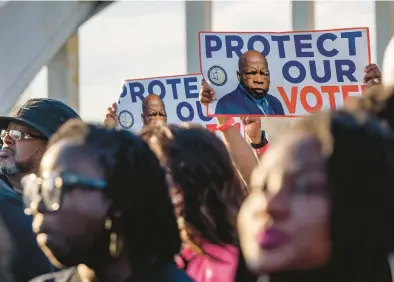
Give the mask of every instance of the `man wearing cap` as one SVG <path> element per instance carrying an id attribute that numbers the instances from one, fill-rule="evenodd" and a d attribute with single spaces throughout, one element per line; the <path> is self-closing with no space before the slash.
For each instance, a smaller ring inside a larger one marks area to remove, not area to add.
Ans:
<path id="1" fill-rule="evenodd" d="M 30 173 L 34 173 L 38 169 L 41 158 L 45 151 L 48 138 L 64 123 L 71 118 L 79 118 L 78 114 L 62 102 L 47 98 L 37 98 L 28 100 L 23 106 L 17 108 L 11 116 L 0 116 L 0 125 L 2 145 L 0 152 L 0 215 L 8 229 L 13 243 L 13 254 L 11 264 L 11 268 L 15 281 L 27 281 L 41 274 L 50 272 L 52 268 L 47 259 L 37 245 L 32 229 L 32 218 L 24 214 L 24 207 L 22 197 L 21 178 Z"/>

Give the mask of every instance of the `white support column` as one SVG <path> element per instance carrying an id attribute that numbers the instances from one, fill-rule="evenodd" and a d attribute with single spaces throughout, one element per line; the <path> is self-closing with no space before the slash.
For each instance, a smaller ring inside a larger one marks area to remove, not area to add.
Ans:
<path id="1" fill-rule="evenodd" d="M 394 34 L 394 3 L 391 1 L 375 1 L 375 13 L 376 43 L 376 47 L 377 63 L 380 68 L 382 68 L 383 57 L 385 50 L 391 38 Z"/>
<path id="2" fill-rule="evenodd" d="M 48 97 L 64 102 L 78 112 L 79 110 L 79 44 L 78 33 L 74 33 L 67 41 L 58 53 L 53 58 L 47 66 L 48 68 Z"/>
<path id="3" fill-rule="evenodd" d="M 314 5 L 314 1 L 294 1 L 294 0 L 291 2 L 292 8 L 292 26 L 293 30 L 312 30 L 315 28 Z"/>
<path id="4" fill-rule="evenodd" d="M 210 31 L 212 27 L 212 1 L 189 1 L 185 0 L 186 36 L 187 58 L 187 73 L 200 73 L 199 58 L 198 35 L 198 31 Z"/>

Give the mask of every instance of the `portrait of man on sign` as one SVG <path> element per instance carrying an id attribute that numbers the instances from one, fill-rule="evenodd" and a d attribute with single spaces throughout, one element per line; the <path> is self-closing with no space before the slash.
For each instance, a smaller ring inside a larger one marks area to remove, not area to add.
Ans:
<path id="1" fill-rule="evenodd" d="M 142 110 L 141 117 L 143 126 L 154 125 L 167 124 L 167 114 L 164 102 L 158 95 L 154 94 L 149 94 L 142 102 Z M 131 111 L 125 109 L 120 111 L 119 115 L 116 118 L 117 107 L 117 103 L 113 103 L 111 107 L 108 108 L 106 118 L 104 122 L 105 125 L 110 128 L 114 128 L 119 121 L 120 126 L 125 129 L 130 129 L 134 124 L 134 117 Z"/>
<path id="2" fill-rule="evenodd" d="M 215 112 L 216 116 L 222 114 L 241 115 L 284 115 L 284 109 L 279 99 L 272 95 L 268 94 L 270 83 L 270 75 L 266 58 L 259 52 L 254 50 L 251 50 L 246 52 L 239 58 L 237 76 L 239 83 L 235 90 L 219 99 L 216 106 Z"/>
<path id="3" fill-rule="evenodd" d="M 154 94 L 150 94 L 143 100 L 142 107 L 142 112 L 141 117 L 143 121 L 143 125 L 149 125 L 153 124 L 156 125 L 163 124 L 167 124 L 167 115 L 165 105 L 162 99 L 158 95 Z"/>

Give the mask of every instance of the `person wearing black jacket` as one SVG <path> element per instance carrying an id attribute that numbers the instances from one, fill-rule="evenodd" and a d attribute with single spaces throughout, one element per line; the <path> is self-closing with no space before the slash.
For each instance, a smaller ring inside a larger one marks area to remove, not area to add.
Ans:
<path id="1" fill-rule="evenodd" d="M 25 104 L 16 109 L 11 116 L 0 116 L 0 123 L 2 147 L 0 151 L 0 217 L 3 221 L 5 228 L 9 234 L 11 251 L 10 255 L 10 268 L 15 282 L 25 282 L 38 275 L 52 271 L 53 267 L 38 246 L 32 230 L 32 216 L 25 215 L 20 180 L 25 174 L 35 172 L 42 155 L 45 151 L 48 139 L 67 119 L 79 117 L 77 113 L 62 102 L 46 98 L 29 99 Z"/>

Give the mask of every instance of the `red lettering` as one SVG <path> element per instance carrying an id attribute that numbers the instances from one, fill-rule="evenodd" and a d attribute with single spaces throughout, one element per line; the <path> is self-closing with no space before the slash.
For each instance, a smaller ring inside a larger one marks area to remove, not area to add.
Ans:
<path id="1" fill-rule="evenodd" d="M 291 90 L 291 97 L 292 98 L 288 99 L 288 96 L 285 91 L 283 87 L 278 87 L 279 95 L 280 93 L 281 97 L 285 104 L 290 114 L 294 114 L 296 111 L 298 87 L 292 87 Z"/>
<path id="2" fill-rule="evenodd" d="M 303 107 L 308 113 L 316 112 L 321 110 L 323 103 L 323 99 L 321 94 L 315 87 L 311 86 L 305 86 L 301 91 L 300 96 L 300 100 Z M 309 94 L 313 94 L 316 98 L 316 104 L 313 106 L 309 105 L 308 101 L 307 100 L 307 95 Z"/>
<path id="3" fill-rule="evenodd" d="M 343 98 L 343 102 L 345 102 L 347 99 L 349 95 L 349 93 L 354 92 L 359 92 L 359 86 L 357 85 L 343 85 L 345 86 L 341 86 Z"/>
<path id="4" fill-rule="evenodd" d="M 283 87 L 279 86 L 277 89 L 285 105 L 288 110 L 289 114 L 295 114 L 297 111 L 297 103 L 298 98 L 303 108 L 306 112 L 310 113 L 322 110 L 323 106 L 323 94 L 328 95 L 329 103 L 329 108 L 332 110 L 336 109 L 337 107 L 335 96 L 336 93 L 342 93 L 343 99 L 343 104 L 349 96 L 349 93 L 358 93 L 365 90 L 365 85 L 353 85 L 333 86 L 329 86 L 325 85 L 320 87 L 320 90 L 313 86 L 306 86 L 301 89 L 300 93 L 298 93 L 298 87 L 296 86 L 291 87 L 290 91 L 290 95 L 288 95 Z M 307 100 L 307 96 L 313 94 L 316 98 L 316 105 L 311 105 Z"/>
<path id="5" fill-rule="evenodd" d="M 339 86 L 322 86 L 321 89 L 322 92 L 327 94 L 329 97 L 330 109 L 332 110 L 336 109 L 336 105 L 335 96 L 336 93 L 340 92 L 340 90 Z"/>

